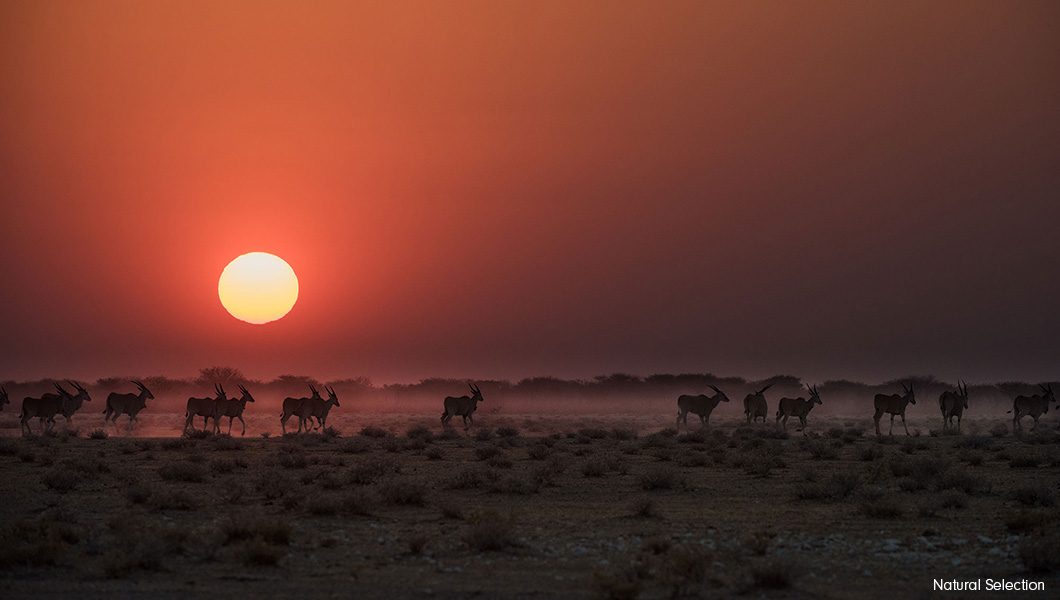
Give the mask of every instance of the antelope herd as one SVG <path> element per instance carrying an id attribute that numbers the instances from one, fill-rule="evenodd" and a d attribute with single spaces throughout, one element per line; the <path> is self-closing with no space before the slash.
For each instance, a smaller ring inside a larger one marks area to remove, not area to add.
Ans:
<path id="1" fill-rule="evenodd" d="M 37 417 L 41 434 L 54 428 L 56 415 L 61 415 L 71 424 L 75 412 L 91 399 L 86 388 L 75 382 L 67 381 L 76 395 L 55 381 L 55 392 L 24 398 L 19 416 L 21 434 L 31 435 L 30 420 Z M 240 398 L 229 398 L 221 384 L 214 384 L 214 397 L 188 398 L 183 432 L 195 429 L 194 419 L 203 416 L 203 431 L 207 430 L 212 418 L 214 433 L 220 433 L 221 418 L 228 417 L 230 435 L 235 418 L 242 423 L 241 435 L 245 435 L 246 423 L 243 416 L 247 403 L 256 401 L 244 385 L 239 385 Z M 311 397 L 287 398 L 283 401 L 280 419 L 284 435 L 289 417 L 298 416 L 298 433 L 325 428 L 330 409 L 341 406 L 334 388 L 324 386 L 329 398 L 324 399 L 313 385 L 309 385 Z M 137 393 L 109 393 L 104 410 L 104 425 L 109 421 L 117 427 L 118 416 L 128 415 L 130 431 L 139 414 L 154 395 L 141 381 L 131 381 L 138 389 Z M 900 415 L 905 433 L 909 435 L 905 417 L 907 406 L 916 404 L 913 386 L 902 383 L 903 394 L 877 394 L 874 398 L 874 420 L 876 435 L 881 435 L 880 420 L 885 414 L 890 416 L 889 435 L 893 435 L 894 417 Z M 1022 432 L 1021 420 L 1028 415 L 1032 418 L 1036 429 L 1040 418 L 1056 400 L 1050 384 L 1039 384 L 1040 394 L 1016 396 L 1009 414 L 1013 414 L 1013 431 Z M 730 402 L 725 393 L 714 385 L 709 385 L 715 395 L 682 395 L 678 397 L 677 426 L 686 425 L 688 412 L 699 416 L 701 427 L 706 427 L 713 412 L 721 402 Z M 775 421 L 786 430 L 789 417 L 799 418 L 801 432 L 807 427 L 807 417 L 814 406 L 823 404 L 816 386 L 807 385 L 808 398 L 780 398 Z M 462 417 L 465 433 L 473 423 L 473 415 L 484 396 L 477 385 L 469 383 L 472 396 L 446 397 L 443 401 L 442 426 L 447 427 L 454 416 Z M 952 429 L 956 418 L 956 431 L 960 432 L 962 414 L 969 406 L 967 384 L 959 380 L 955 390 L 945 390 L 938 399 L 943 421 L 943 430 Z M 744 414 L 748 424 L 755 423 L 760 416 L 765 423 L 768 408 L 765 393 L 773 383 L 744 397 Z M 10 402 L 6 388 L 0 386 L 0 411 Z"/>

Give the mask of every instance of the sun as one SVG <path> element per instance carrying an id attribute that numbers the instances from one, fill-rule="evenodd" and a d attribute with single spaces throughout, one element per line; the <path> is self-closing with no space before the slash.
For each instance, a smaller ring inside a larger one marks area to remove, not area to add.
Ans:
<path id="1" fill-rule="evenodd" d="M 264 252 L 251 252 L 235 258 L 223 270 L 218 283 L 218 295 L 223 306 L 233 317 L 252 324 L 264 324 L 282 318 L 292 309 L 298 298 L 299 288 L 297 276 L 291 266 L 280 257 Z"/>

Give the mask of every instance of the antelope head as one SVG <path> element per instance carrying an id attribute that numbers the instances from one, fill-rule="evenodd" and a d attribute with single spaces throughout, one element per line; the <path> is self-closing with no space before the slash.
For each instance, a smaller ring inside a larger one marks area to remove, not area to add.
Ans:
<path id="1" fill-rule="evenodd" d="M 1049 385 L 1039 384 L 1039 386 L 1043 392 L 1043 397 L 1046 402 L 1046 406 L 1051 401 L 1055 402 L 1056 401 L 1053 390 L 1051 388 L 1051 384 Z"/>
<path id="2" fill-rule="evenodd" d="M 72 386 L 77 392 L 77 397 L 83 397 L 83 401 L 92 401 L 86 389 L 76 382 L 68 380 L 68 384 Z"/>
<path id="3" fill-rule="evenodd" d="M 729 402 L 729 400 L 725 394 L 720 389 L 713 385 L 708 386 L 717 393 L 715 397 L 720 399 L 720 401 Z"/>
<path id="4" fill-rule="evenodd" d="M 958 383 L 958 395 L 962 398 L 964 410 L 968 408 L 968 392 L 966 383 L 959 380 Z"/>
<path id="5" fill-rule="evenodd" d="M 226 392 L 224 391 L 223 386 L 215 383 L 216 400 L 226 400 L 227 398 Z"/>
<path id="6" fill-rule="evenodd" d="M 138 388 L 143 396 L 144 400 L 150 399 L 154 399 L 153 395 L 150 391 L 142 382 L 138 381 L 132 381 Z"/>
<path id="7" fill-rule="evenodd" d="M 72 398 L 72 395 L 57 382 L 53 382 L 54 387 L 60 396 Z"/>
<path id="8" fill-rule="evenodd" d="M 913 386 L 912 381 L 907 388 L 904 382 L 900 382 L 902 386 L 905 397 L 907 397 L 910 404 L 916 404 L 913 390 Z"/>
<path id="9" fill-rule="evenodd" d="M 472 400 L 477 401 L 484 401 L 480 389 L 475 385 L 469 383 L 469 387 L 473 393 Z"/>
<path id="10" fill-rule="evenodd" d="M 807 389 L 811 395 L 810 400 L 812 404 L 823 404 L 820 398 L 816 385 L 812 386 L 807 384 Z"/>
<path id="11" fill-rule="evenodd" d="M 337 395 L 333 388 L 325 385 L 325 389 L 329 396 L 328 401 L 333 402 L 335 407 L 339 407 L 340 405 L 338 401 Z"/>
<path id="12" fill-rule="evenodd" d="M 309 387 L 312 393 L 311 399 L 312 398 L 313 399 L 322 400 L 322 398 L 319 394 L 318 390 L 311 384 L 309 384 Z"/>
<path id="13" fill-rule="evenodd" d="M 254 402 L 254 399 L 250 393 L 244 386 L 240 384 L 239 387 L 242 395 L 241 399 L 247 402 Z"/>
<path id="14" fill-rule="evenodd" d="M 771 383 L 764 387 L 760 390 L 754 393 L 755 396 L 761 395 L 767 390 L 775 384 Z"/>
<path id="15" fill-rule="evenodd" d="M 8 394 L 3 386 L 0 386 L 0 410 L 6 404 L 10 402 L 9 399 Z"/>

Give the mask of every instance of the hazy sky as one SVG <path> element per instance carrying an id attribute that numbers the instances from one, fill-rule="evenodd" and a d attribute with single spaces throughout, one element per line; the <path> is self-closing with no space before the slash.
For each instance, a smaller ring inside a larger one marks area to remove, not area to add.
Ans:
<path id="1" fill-rule="evenodd" d="M 0 379 L 193 374 L 206 365 L 230 365 L 261 379 L 291 372 L 329 378 L 364 374 L 381 383 L 433 376 L 504 377 L 705 371 L 759 377 L 777 374 L 876 381 L 916 373 L 976 381 L 1056 379 L 1060 363 L 1060 2 L 857 2 L 378 2 L 49 2 L 9 0 L 0 8 Z M 217 279 L 228 260 L 255 249 L 279 254 L 300 277 L 300 301 L 284 320 L 258 327 L 232 319 L 217 300 Z"/>

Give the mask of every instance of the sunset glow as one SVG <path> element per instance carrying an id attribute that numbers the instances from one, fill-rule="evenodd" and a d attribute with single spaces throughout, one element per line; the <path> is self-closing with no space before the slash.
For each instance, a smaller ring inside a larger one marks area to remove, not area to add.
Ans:
<path id="1" fill-rule="evenodd" d="M 290 265 L 282 259 L 274 255 L 262 252 L 252 252 L 235 258 L 222 272 L 218 284 L 218 294 L 222 304 L 233 317 L 254 324 L 263 324 L 283 318 L 293 307 L 298 297 L 298 279 Z"/>

